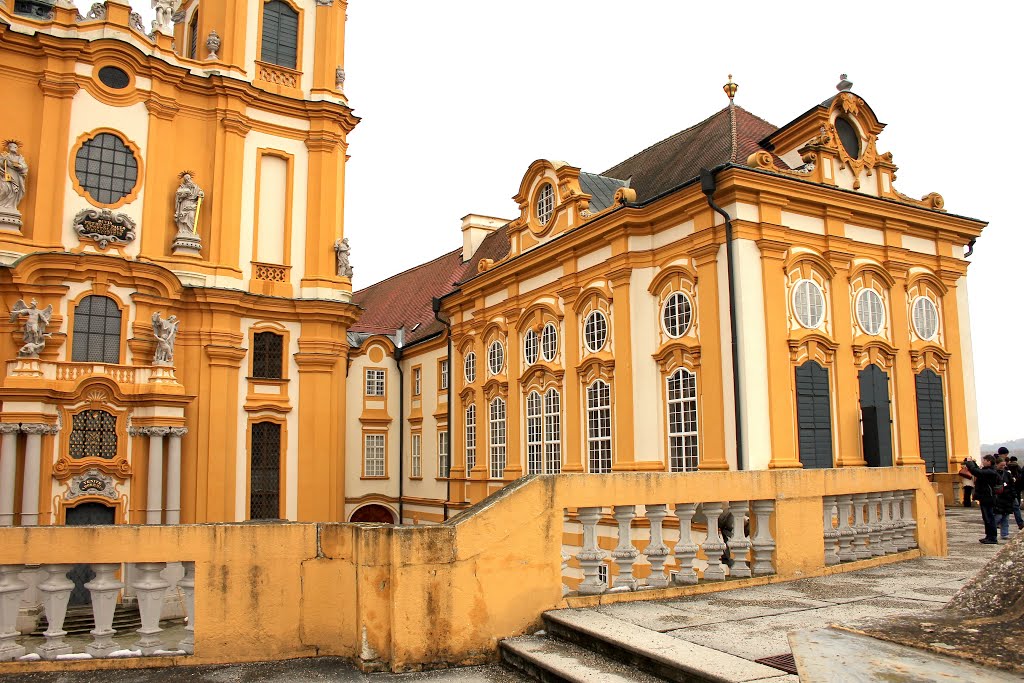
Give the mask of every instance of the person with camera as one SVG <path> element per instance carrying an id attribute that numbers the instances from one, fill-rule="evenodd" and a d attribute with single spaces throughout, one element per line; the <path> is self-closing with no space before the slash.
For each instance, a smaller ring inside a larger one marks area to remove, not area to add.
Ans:
<path id="1" fill-rule="evenodd" d="M 971 458 L 965 458 L 962 463 L 970 472 L 975 479 L 975 487 L 974 496 L 980 505 L 985 531 L 985 537 L 978 540 L 984 544 L 998 544 L 996 520 L 994 507 L 996 502 L 996 490 L 1002 490 L 1003 480 L 1002 476 L 995 468 L 995 456 L 985 454 L 982 458 L 983 467 L 979 467 Z"/>

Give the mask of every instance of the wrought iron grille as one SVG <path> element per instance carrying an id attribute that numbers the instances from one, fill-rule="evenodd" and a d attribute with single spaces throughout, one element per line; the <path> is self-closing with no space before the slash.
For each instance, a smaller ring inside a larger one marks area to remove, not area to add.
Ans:
<path id="1" fill-rule="evenodd" d="M 280 517 L 279 507 L 280 499 L 280 458 L 281 428 L 279 424 L 267 422 L 253 423 L 251 430 L 250 497 L 250 519 L 275 519 Z"/>
<path id="2" fill-rule="evenodd" d="M 94 362 L 116 364 L 120 362 L 121 320 L 121 311 L 113 300 L 104 296 L 92 295 L 84 298 L 75 309 L 72 343 L 72 362 Z"/>
<path id="3" fill-rule="evenodd" d="M 117 453 L 117 436 L 115 416 L 102 410 L 87 410 L 72 416 L 72 431 L 70 435 L 70 458 L 75 459 L 94 457 L 106 459 L 113 459 Z"/>
<path id="4" fill-rule="evenodd" d="M 138 178 L 138 163 L 131 149 L 116 135 L 109 133 L 102 133 L 84 142 L 76 154 L 75 173 L 80 186 L 99 204 L 113 204 L 131 193 L 135 188 Z"/>
<path id="5" fill-rule="evenodd" d="M 254 335 L 253 350 L 253 377 L 265 379 L 282 379 L 283 336 L 272 332 L 261 332 Z"/>

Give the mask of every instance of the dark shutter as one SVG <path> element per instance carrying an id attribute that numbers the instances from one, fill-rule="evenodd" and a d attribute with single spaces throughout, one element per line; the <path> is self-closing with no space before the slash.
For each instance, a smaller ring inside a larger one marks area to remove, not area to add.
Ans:
<path id="1" fill-rule="evenodd" d="M 253 344 L 253 359 L 252 372 L 254 378 L 267 379 L 282 379 L 283 336 L 272 332 L 261 332 L 254 335 Z"/>
<path id="2" fill-rule="evenodd" d="M 118 364 L 120 360 L 121 320 L 121 311 L 112 299 L 102 296 L 92 295 L 84 298 L 75 309 L 72 349 L 72 362 L 93 362 Z"/>
<path id="3" fill-rule="evenodd" d="M 827 370 L 814 361 L 808 361 L 796 369 L 795 374 L 798 426 L 798 444 L 800 460 L 805 468 L 829 468 L 833 466 L 829 379 Z"/>
<path id="4" fill-rule="evenodd" d="M 264 4 L 261 44 L 261 61 L 293 69 L 297 69 L 298 21 L 298 13 L 286 3 L 279 0 L 272 0 Z"/>
<path id="5" fill-rule="evenodd" d="M 199 27 L 199 14 L 198 11 L 194 13 L 189 25 L 189 57 L 192 59 L 197 59 L 198 53 Z"/>
<path id="6" fill-rule="evenodd" d="M 280 517 L 280 463 L 281 427 L 278 423 L 261 422 L 252 424 L 251 430 L 250 503 L 249 519 L 275 519 Z"/>
<path id="7" fill-rule="evenodd" d="M 941 377 L 931 370 L 924 370 L 916 376 L 916 392 L 919 428 L 919 441 L 921 456 L 925 463 L 927 472 L 945 472 L 949 471 L 947 447 L 943 389 Z"/>
<path id="8" fill-rule="evenodd" d="M 893 465 L 892 448 L 891 410 L 889 394 L 889 378 L 887 373 L 873 363 L 859 373 L 859 381 L 861 412 L 863 433 L 863 454 L 868 466 L 889 466 Z"/>

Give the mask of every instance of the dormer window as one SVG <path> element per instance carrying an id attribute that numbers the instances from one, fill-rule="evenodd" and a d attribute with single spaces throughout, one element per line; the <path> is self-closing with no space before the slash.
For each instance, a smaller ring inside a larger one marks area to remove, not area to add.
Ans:
<path id="1" fill-rule="evenodd" d="M 847 154 L 851 157 L 855 159 L 859 158 L 861 150 L 860 136 L 855 127 L 846 119 L 840 116 L 835 119 L 835 128 L 840 142 Z"/>
<path id="2" fill-rule="evenodd" d="M 553 187 L 550 183 L 546 183 L 541 187 L 537 196 L 536 205 L 536 215 L 538 222 L 542 225 L 546 225 L 550 220 L 552 216 L 554 207 L 554 191 Z"/>

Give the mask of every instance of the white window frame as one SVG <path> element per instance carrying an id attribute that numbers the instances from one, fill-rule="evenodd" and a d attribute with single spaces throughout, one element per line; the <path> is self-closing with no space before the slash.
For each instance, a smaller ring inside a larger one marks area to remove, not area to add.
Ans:
<path id="1" fill-rule="evenodd" d="M 449 363 L 448 359 L 441 359 L 439 366 L 439 382 L 441 391 L 445 391 L 449 389 Z"/>
<path id="2" fill-rule="evenodd" d="M 505 359 L 504 346 L 500 340 L 495 340 L 488 346 L 488 370 L 492 376 L 500 375 L 505 366 Z"/>
<path id="3" fill-rule="evenodd" d="M 608 319 L 604 312 L 599 310 L 593 310 L 587 316 L 584 321 L 584 340 L 587 350 L 593 353 L 599 352 L 607 345 L 609 328 L 609 324 Z M 598 332 L 601 332 L 600 344 L 598 344 Z M 598 320 L 601 320 L 601 327 L 598 326 Z"/>
<path id="4" fill-rule="evenodd" d="M 544 395 L 544 473 L 549 474 L 557 474 L 561 472 L 561 399 L 560 392 L 553 387 L 547 390 Z"/>
<path id="5" fill-rule="evenodd" d="M 541 334 L 541 356 L 545 361 L 550 362 L 556 358 L 558 351 L 558 330 L 556 325 L 549 321 L 544 327 Z"/>
<path id="6" fill-rule="evenodd" d="M 666 400 L 668 407 L 668 440 L 669 472 L 690 472 L 697 471 L 699 467 L 699 433 L 696 374 L 685 368 L 678 368 L 666 378 Z M 678 382 L 678 395 L 673 396 L 673 381 Z"/>
<path id="7" fill-rule="evenodd" d="M 864 288 L 858 294 L 856 298 L 855 305 L 856 317 L 859 325 L 864 332 L 869 335 L 877 335 L 881 333 L 884 327 L 886 318 L 884 299 L 878 291 L 872 288 Z M 866 306 L 867 318 L 867 322 L 862 314 L 862 305 Z M 869 297 L 873 297 L 871 304 L 865 304 Z M 877 311 L 871 308 L 872 303 L 877 305 Z M 877 312 L 877 321 L 871 317 Z M 875 323 L 873 327 L 870 323 Z"/>
<path id="8" fill-rule="evenodd" d="M 496 397 L 490 402 L 488 414 L 489 435 L 490 479 L 503 479 L 505 468 L 507 464 L 507 431 L 506 427 L 507 411 L 505 400 L 500 397 Z"/>
<path id="9" fill-rule="evenodd" d="M 382 433 L 365 433 L 364 438 L 364 477 L 382 478 L 386 477 L 386 435 Z"/>
<path id="10" fill-rule="evenodd" d="M 421 368 L 413 368 L 413 396 L 420 396 L 422 391 L 421 378 Z"/>
<path id="11" fill-rule="evenodd" d="M 467 384 L 472 384 L 476 379 L 476 357 L 475 352 L 471 351 L 464 357 L 464 374 Z"/>
<path id="12" fill-rule="evenodd" d="M 385 397 L 386 373 L 385 369 L 368 368 L 365 371 L 365 395 L 368 397 Z"/>
<path id="13" fill-rule="evenodd" d="M 932 341 L 937 337 L 939 326 L 939 316 L 938 307 L 933 300 L 929 297 L 921 295 L 915 298 L 911 307 L 911 312 L 912 322 L 915 332 L 919 338 L 925 341 Z M 922 326 L 929 322 L 932 324 L 933 328 L 930 335 L 924 333 L 928 330 L 923 330 Z M 920 315 L 929 316 L 933 319 L 929 321 L 920 319 Z M 919 308 L 921 303 L 926 304 Z"/>
<path id="14" fill-rule="evenodd" d="M 422 478 L 422 437 L 421 433 L 412 433 L 410 441 L 410 477 L 415 478 Z"/>
<path id="15" fill-rule="evenodd" d="M 555 203 L 554 188 L 550 182 L 545 182 L 539 189 L 535 206 L 535 211 L 538 222 L 543 226 L 547 225 L 552 217 Z"/>
<path id="16" fill-rule="evenodd" d="M 611 389 L 610 384 L 602 379 L 597 379 L 586 388 L 587 438 L 588 471 L 592 473 L 610 473 L 613 461 L 613 440 L 611 410 Z M 600 394 L 603 386 L 604 395 Z"/>
<path id="17" fill-rule="evenodd" d="M 687 334 L 692 325 L 693 313 L 693 302 L 685 292 L 677 291 L 672 293 L 666 298 L 661 310 L 661 322 L 663 331 L 671 338 L 680 338 Z M 668 325 L 670 319 L 674 322 L 675 332 Z M 670 306 L 675 309 L 673 313 L 669 312 Z"/>
<path id="18" fill-rule="evenodd" d="M 438 478 L 446 479 L 450 477 L 450 451 L 449 447 L 448 430 L 438 430 Z"/>
<path id="19" fill-rule="evenodd" d="M 825 319 L 827 306 L 823 289 L 818 283 L 810 279 L 800 279 L 793 287 L 791 302 L 793 312 L 798 324 L 807 329 L 817 329 L 821 327 Z M 814 312 L 814 304 L 811 300 L 810 293 L 815 293 L 819 300 L 820 306 L 816 320 L 809 318 Z M 801 307 L 797 301 L 802 290 L 807 290 L 808 294 L 805 307 Z"/>
<path id="20" fill-rule="evenodd" d="M 466 408 L 465 415 L 465 443 L 466 465 L 466 473 L 467 477 L 476 464 L 476 436 L 477 432 L 476 415 L 476 404 L 471 404 Z"/>
<path id="21" fill-rule="evenodd" d="M 535 364 L 539 358 L 539 341 L 538 336 L 535 330 L 531 329 L 524 335 L 524 359 L 527 366 Z"/>
<path id="22" fill-rule="evenodd" d="M 527 455 L 527 474 L 543 474 L 543 398 L 537 390 L 532 390 L 528 395 L 526 401 L 526 433 Z"/>

